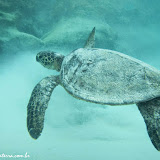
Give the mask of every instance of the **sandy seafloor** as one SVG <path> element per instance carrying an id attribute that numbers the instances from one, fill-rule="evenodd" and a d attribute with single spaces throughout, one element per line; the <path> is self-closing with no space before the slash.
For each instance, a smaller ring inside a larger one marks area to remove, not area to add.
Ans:
<path id="1" fill-rule="evenodd" d="M 27 106 L 32 90 L 37 83 L 43 78 L 52 74 L 59 74 L 55 71 L 48 70 L 35 61 L 36 52 L 31 50 L 30 51 L 17 53 L 16 55 L 1 56 L 0 59 L 0 156 L 4 153 L 6 155 L 23 155 L 28 154 L 31 158 L 20 158 L 18 159 L 45 160 L 160 160 L 160 152 L 157 151 L 152 144 L 149 138 L 143 118 L 135 105 L 119 106 L 108 106 L 93 104 L 75 99 L 70 95 L 60 86 L 55 89 L 52 95 L 48 108 L 46 112 L 44 129 L 42 134 L 38 140 L 34 140 L 28 135 L 26 124 Z M 112 29 L 117 32 L 120 38 L 119 41 L 120 51 L 125 50 L 126 54 L 131 55 L 159 69 L 160 69 L 160 27 L 158 22 L 157 24 L 145 25 L 140 24 L 135 27 L 119 25 L 116 26 L 112 25 Z M 11 158 L 0 158 L 1 159 L 13 159 Z"/>

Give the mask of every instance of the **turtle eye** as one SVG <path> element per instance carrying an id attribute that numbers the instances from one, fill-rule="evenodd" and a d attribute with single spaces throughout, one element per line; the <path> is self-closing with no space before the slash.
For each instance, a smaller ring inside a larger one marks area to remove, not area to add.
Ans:
<path id="1" fill-rule="evenodd" d="M 40 60 L 42 57 L 42 55 L 40 55 L 39 58 Z"/>
<path id="2" fill-rule="evenodd" d="M 43 55 L 41 54 L 37 54 L 36 59 L 37 62 L 42 61 L 43 57 Z"/>

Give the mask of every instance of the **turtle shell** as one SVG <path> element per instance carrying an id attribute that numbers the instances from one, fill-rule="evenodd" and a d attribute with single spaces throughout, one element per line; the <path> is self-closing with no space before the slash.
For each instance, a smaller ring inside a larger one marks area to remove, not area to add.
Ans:
<path id="1" fill-rule="evenodd" d="M 115 51 L 104 49 L 87 49 L 81 48 L 74 51 L 70 54 L 64 58 L 64 60 L 62 64 L 60 78 L 62 86 L 72 95 L 77 98 L 96 103 L 114 105 L 131 104 L 149 100 L 154 98 L 160 96 L 160 71 L 143 62 L 131 57 L 121 53 Z"/>

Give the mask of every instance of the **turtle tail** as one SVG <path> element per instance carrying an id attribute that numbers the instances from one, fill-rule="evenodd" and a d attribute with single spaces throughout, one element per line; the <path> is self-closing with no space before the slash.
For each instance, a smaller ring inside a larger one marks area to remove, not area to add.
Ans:
<path id="1" fill-rule="evenodd" d="M 160 97 L 144 102 L 138 103 L 137 105 L 139 110 L 143 117 L 146 124 L 147 129 L 149 137 L 150 137 L 152 143 L 157 150 L 160 151 Z"/>

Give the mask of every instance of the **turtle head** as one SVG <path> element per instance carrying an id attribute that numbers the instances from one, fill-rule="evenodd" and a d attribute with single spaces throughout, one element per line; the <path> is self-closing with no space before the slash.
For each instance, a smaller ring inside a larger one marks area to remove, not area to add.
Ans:
<path id="1" fill-rule="evenodd" d="M 36 61 L 38 62 L 46 68 L 58 71 L 60 71 L 61 67 L 64 57 L 63 55 L 53 52 L 47 51 L 41 51 L 43 52 L 39 52 L 36 57 Z"/>

